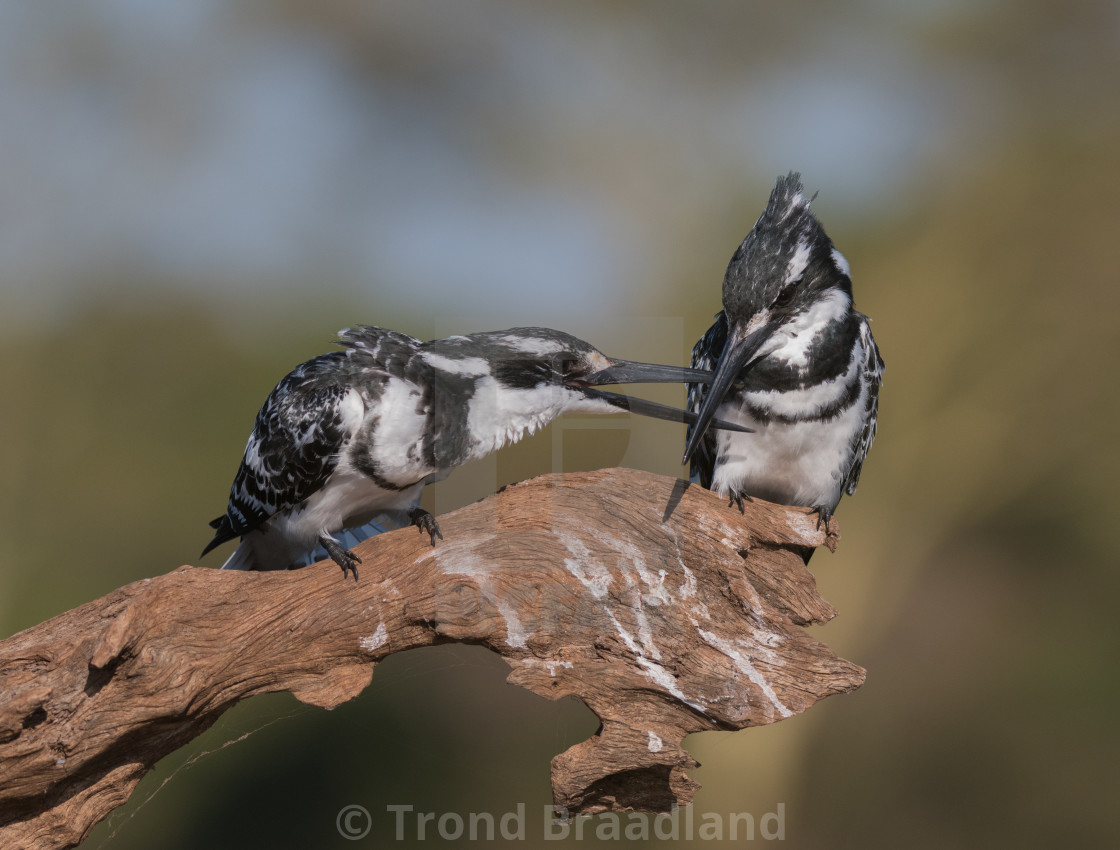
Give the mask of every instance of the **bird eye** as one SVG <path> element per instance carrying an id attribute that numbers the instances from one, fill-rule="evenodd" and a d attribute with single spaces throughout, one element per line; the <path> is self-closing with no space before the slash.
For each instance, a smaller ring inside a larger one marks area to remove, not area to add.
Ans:
<path id="1" fill-rule="evenodd" d="M 561 355 L 553 356 L 552 363 L 552 367 L 555 374 L 562 375 L 568 375 L 577 367 L 577 361 L 571 358 Z"/>
<path id="2" fill-rule="evenodd" d="M 773 306 L 780 307 L 788 306 L 792 301 L 796 293 L 796 285 L 788 285 L 779 294 L 775 300 Z"/>

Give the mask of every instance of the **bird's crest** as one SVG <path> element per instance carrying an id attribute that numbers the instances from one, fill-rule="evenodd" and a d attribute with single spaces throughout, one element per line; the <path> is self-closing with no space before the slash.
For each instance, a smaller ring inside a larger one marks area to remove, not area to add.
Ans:
<path id="1" fill-rule="evenodd" d="M 800 173 L 791 171 L 786 176 L 778 178 L 772 191 L 766 208 L 760 217 L 759 222 L 766 220 L 775 225 L 785 224 L 789 219 L 811 214 L 810 208 L 812 202 L 816 197 L 816 193 L 809 197 L 805 197 L 805 192 Z"/>

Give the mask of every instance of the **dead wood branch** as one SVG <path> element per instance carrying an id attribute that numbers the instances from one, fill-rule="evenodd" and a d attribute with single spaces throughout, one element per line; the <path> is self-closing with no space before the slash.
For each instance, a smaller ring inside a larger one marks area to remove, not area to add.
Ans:
<path id="1" fill-rule="evenodd" d="M 239 699 L 286 689 L 305 702 L 329 709 L 357 695 L 370 681 L 376 663 L 390 653 L 450 641 L 480 643 L 500 654 L 512 668 L 508 680 L 547 697 L 578 696 L 603 720 L 599 733 L 554 758 L 552 770 L 555 801 L 573 812 L 664 810 L 690 802 L 697 787 L 685 772 L 696 764 L 680 744 L 689 732 L 766 724 L 799 713 L 822 697 L 855 689 L 865 675 L 798 627 L 829 620 L 835 612 L 817 593 L 803 556 L 828 540 L 805 510 L 750 502 L 744 517 L 713 494 L 673 479 L 629 469 L 537 477 L 439 519 L 446 538 L 434 548 L 410 528 L 363 543 L 357 583 L 329 562 L 289 573 L 240 573 L 187 567 L 132 584 L 0 642 L 0 847 L 70 847 L 79 842 L 98 821 L 127 800 L 139 780 L 158 760 L 201 733 Z"/>

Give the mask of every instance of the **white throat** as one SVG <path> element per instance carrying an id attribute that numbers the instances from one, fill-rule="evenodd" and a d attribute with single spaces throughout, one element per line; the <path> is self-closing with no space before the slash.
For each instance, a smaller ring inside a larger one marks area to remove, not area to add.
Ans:
<path id="1" fill-rule="evenodd" d="M 509 387 L 488 376 L 478 381 L 470 401 L 467 421 L 472 443 L 471 458 L 479 458 L 506 445 L 534 433 L 565 410 L 571 393 L 560 385 L 547 384 L 529 389 Z"/>

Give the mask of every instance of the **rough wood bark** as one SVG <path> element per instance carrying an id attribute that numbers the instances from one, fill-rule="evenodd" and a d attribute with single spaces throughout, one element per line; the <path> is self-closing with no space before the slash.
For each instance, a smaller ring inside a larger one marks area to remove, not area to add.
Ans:
<path id="1" fill-rule="evenodd" d="M 749 502 L 744 516 L 713 494 L 680 481 L 629 469 L 538 477 L 440 518 L 445 537 L 434 549 L 412 529 L 383 535 L 363 543 L 357 583 L 329 562 L 289 573 L 234 573 L 188 567 L 132 584 L 0 642 L 0 847 L 70 847 L 127 797 L 154 763 L 205 730 L 235 702 L 255 694 L 287 690 L 306 703 L 330 708 L 354 697 L 370 682 L 376 662 L 393 652 L 451 641 L 482 644 L 501 654 L 512 669 L 508 680 L 552 699 L 571 694 L 583 700 L 602 720 L 600 732 L 552 760 L 554 799 L 572 812 L 665 810 L 690 802 L 698 785 L 686 774 L 696 764 L 680 744 L 689 732 L 766 724 L 799 713 L 822 697 L 858 688 L 865 674 L 798 627 L 829 620 L 836 612 L 819 596 L 803 558 L 817 545 L 835 545 L 803 510 Z"/>

